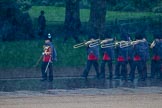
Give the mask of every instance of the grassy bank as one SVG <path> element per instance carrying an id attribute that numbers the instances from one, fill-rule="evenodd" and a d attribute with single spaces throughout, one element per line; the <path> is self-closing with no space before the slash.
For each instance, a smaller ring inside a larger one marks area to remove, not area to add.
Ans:
<path id="1" fill-rule="evenodd" d="M 5 68 L 31 68 L 35 65 L 37 61 L 40 57 L 42 53 L 43 49 L 43 40 L 33 40 L 31 41 L 22 41 L 10 42 L 6 42 L 0 43 L 0 61 L 1 59 L 0 65 L 0 69 Z M 54 40 L 54 44 L 57 52 L 58 57 L 56 58 L 58 59 L 57 62 L 54 62 L 54 65 L 58 67 L 77 67 L 84 66 L 86 62 L 86 49 L 87 48 L 83 47 L 76 49 L 73 48 L 73 45 L 76 44 L 76 43 L 72 41 L 68 42 L 65 44 L 63 44 L 61 40 Z M 39 68 L 41 64 L 41 61 L 38 66 Z M 151 52 L 150 53 L 151 55 Z"/>
<path id="2" fill-rule="evenodd" d="M 1 62 L 0 63 L 0 68 L 7 68 L 24 67 L 33 67 L 41 55 L 43 42 L 42 40 L 33 40 L 31 41 L 24 41 L 10 42 L 6 42 L 0 43 L 0 58 Z M 68 43 L 64 45 L 64 44 L 57 40 L 53 42 L 55 45 L 58 55 L 58 60 L 55 64 L 55 65 L 60 67 L 63 66 L 77 66 L 84 65 L 85 61 L 85 54 L 86 54 L 84 50 L 86 49 L 82 48 L 78 49 L 73 49 L 73 47 L 72 47 L 74 43 L 72 42 Z M 39 65 L 40 67 L 40 64 Z"/>
<path id="3" fill-rule="evenodd" d="M 63 22 L 65 17 L 65 8 L 63 7 L 46 6 L 45 6 L 33 6 L 30 10 L 29 12 L 32 18 L 35 19 L 39 16 L 41 10 L 44 10 L 45 12 L 45 14 L 47 21 L 51 22 L 55 21 L 59 21 Z M 149 17 L 153 17 L 157 16 L 162 15 L 162 14 L 158 13 L 157 15 L 157 13 L 149 12 L 121 12 L 115 11 L 117 12 L 111 11 L 107 11 L 106 17 L 106 21 L 114 21 L 116 19 L 123 19 L 121 20 L 133 18 Z M 89 16 L 90 12 L 89 9 L 80 9 L 80 18 L 82 22 L 87 22 L 89 20 Z"/>

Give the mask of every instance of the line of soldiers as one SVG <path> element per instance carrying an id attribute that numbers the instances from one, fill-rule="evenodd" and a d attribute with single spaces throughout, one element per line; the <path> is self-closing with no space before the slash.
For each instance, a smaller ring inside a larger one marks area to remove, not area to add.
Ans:
<path id="1" fill-rule="evenodd" d="M 106 41 L 102 41 L 102 44 L 109 45 L 106 47 L 101 47 L 102 55 L 102 59 L 101 64 L 99 70 L 99 62 L 98 64 L 99 56 L 99 45 L 94 45 L 93 47 L 89 47 L 90 43 L 86 43 L 87 45 L 87 63 L 82 75 L 82 77 L 83 77 L 87 78 L 92 65 L 94 66 L 96 73 L 96 78 L 104 78 L 106 77 L 105 70 L 105 66 L 107 63 L 109 71 L 108 69 L 109 76 L 107 77 L 110 79 L 116 78 L 115 79 L 129 80 L 133 82 L 135 78 L 135 71 L 137 67 L 138 72 L 139 80 L 146 80 L 147 76 L 147 62 L 150 58 L 149 49 L 149 44 L 145 38 L 141 35 L 139 34 L 135 36 L 136 42 L 135 44 L 129 45 L 125 47 L 121 47 L 120 45 L 114 46 L 115 45 L 110 43 L 115 43 L 115 41 L 111 36 L 107 36 L 105 40 Z M 48 34 L 48 35 L 45 39 L 45 43 L 43 47 L 44 51 L 42 55 L 43 59 L 41 70 L 42 72 L 42 77 L 41 81 L 46 81 L 47 79 L 47 70 L 49 70 L 48 82 L 53 80 L 53 75 L 52 62 L 57 60 L 57 56 L 56 51 L 53 45 L 52 44 L 52 38 L 50 34 Z M 151 69 L 151 78 L 161 78 L 162 80 L 162 38 L 160 34 L 155 34 L 154 36 L 155 40 L 153 42 L 150 47 L 152 50 Z M 121 41 L 131 41 L 129 35 L 127 34 L 121 34 L 121 38 L 120 36 Z M 114 59 L 116 61 L 115 66 L 115 70 L 113 67 L 113 63 Z M 128 64 L 130 68 L 129 73 L 127 68 Z M 91 38 L 90 41 L 94 40 L 95 39 Z"/>
<path id="2" fill-rule="evenodd" d="M 149 48 L 149 44 L 145 38 L 140 34 L 136 34 L 135 38 L 137 42 L 139 40 L 139 42 L 135 44 L 131 45 L 129 45 L 126 47 L 116 46 L 116 47 L 112 45 L 112 46 L 104 48 L 101 48 L 102 54 L 102 59 L 100 67 L 100 69 L 99 68 L 99 62 L 98 64 L 99 56 L 99 46 L 89 47 L 87 44 L 87 63 L 82 75 L 81 76 L 87 79 L 88 75 L 92 65 L 94 66 L 96 73 L 96 78 L 104 78 L 106 77 L 105 72 L 105 66 L 107 63 L 109 71 L 108 69 L 109 76 L 107 77 L 110 79 L 116 78 L 114 79 L 121 79 L 126 81 L 129 80 L 133 82 L 135 78 L 135 72 L 137 67 L 137 69 L 139 78 L 137 79 L 144 81 L 146 80 L 147 76 L 147 62 L 150 58 Z M 157 77 L 162 79 L 162 38 L 160 34 L 156 34 L 154 35 L 155 41 L 151 44 L 150 48 L 152 49 L 153 57 L 152 55 L 151 66 L 151 76 L 149 77 L 153 78 Z M 122 33 L 120 37 L 121 41 L 130 41 L 130 36 L 127 34 Z M 109 40 L 102 43 L 105 44 L 114 43 L 114 38 L 113 40 L 111 36 L 107 36 L 105 40 Z M 113 69 L 113 63 L 114 59 L 116 61 L 115 65 L 115 69 Z M 129 73 L 127 68 L 128 64 L 130 68 Z M 89 39 L 92 40 L 93 40 L 93 38 Z M 140 40 L 144 40 L 142 41 L 140 41 Z"/>

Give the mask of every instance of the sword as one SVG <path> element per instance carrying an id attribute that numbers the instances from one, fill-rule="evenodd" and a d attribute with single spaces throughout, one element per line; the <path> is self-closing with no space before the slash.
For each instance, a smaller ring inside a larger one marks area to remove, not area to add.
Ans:
<path id="1" fill-rule="evenodd" d="M 48 67 L 51 61 L 51 55 L 50 58 L 46 67 L 45 72 L 46 73 L 47 73 Z"/>

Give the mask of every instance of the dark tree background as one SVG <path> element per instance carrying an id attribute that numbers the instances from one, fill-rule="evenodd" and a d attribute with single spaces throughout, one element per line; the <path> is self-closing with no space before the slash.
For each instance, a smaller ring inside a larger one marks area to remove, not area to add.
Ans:
<path id="1" fill-rule="evenodd" d="M 89 34 L 90 38 L 92 36 L 96 38 L 99 38 L 104 36 L 105 29 L 106 15 L 107 4 L 107 0 L 91 0 L 90 3 L 91 3 L 90 12 L 89 23 L 89 27 L 87 28 L 89 28 L 88 32 L 89 30 Z"/>
<path id="2" fill-rule="evenodd" d="M 73 35 L 71 36 L 76 37 L 80 31 L 81 24 L 80 17 L 80 10 L 79 6 L 80 0 L 65 0 L 65 5 L 66 3 L 65 7 L 66 11 L 65 12 L 65 20 L 64 24 L 65 32 L 69 34 L 67 35 Z M 76 41 L 78 41 L 77 38 Z"/>
<path id="3" fill-rule="evenodd" d="M 25 3 L 19 4 L 20 2 L 18 3 L 14 0 L 8 0 L 10 1 L 4 0 L 0 0 L 0 40 L 5 41 L 11 41 L 16 40 L 29 39 L 34 38 L 32 26 L 32 21 L 27 11 L 22 11 L 25 10 L 31 7 Z M 23 9 L 22 7 L 23 5 Z"/>
<path id="4" fill-rule="evenodd" d="M 66 12 L 65 10 L 65 15 L 64 28 L 65 32 L 64 34 L 68 33 L 76 38 L 80 33 L 81 25 L 85 26 L 81 23 L 80 18 L 80 5 L 83 5 L 84 3 L 80 4 L 81 2 L 79 1 L 86 2 L 87 7 L 86 5 L 85 7 L 90 9 L 90 14 L 87 29 L 82 29 L 84 30 L 83 32 L 87 31 L 89 36 L 91 37 L 92 36 L 96 38 L 101 38 L 104 36 L 105 30 L 106 14 L 106 10 L 125 11 L 134 11 L 138 12 L 145 11 L 151 11 L 154 9 L 155 11 L 162 12 L 162 8 L 158 8 L 162 5 L 162 0 L 86 0 L 35 0 L 0 0 L 0 40 L 7 41 L 18 40 L 27 39 L 31 39 L 35 38 L 33 28 L 32 21 L 29 15 L 27 10 L 31 8 L 32 5 L 48 5 L 61 6 L 65 6 Z M 62 5 L 58 5 L 59 3 L 64 4 Z M 84 7 L 85 6 L 81 6 L 83 9 Z M 44 4 L 41 3 L 46 3 Z"/>

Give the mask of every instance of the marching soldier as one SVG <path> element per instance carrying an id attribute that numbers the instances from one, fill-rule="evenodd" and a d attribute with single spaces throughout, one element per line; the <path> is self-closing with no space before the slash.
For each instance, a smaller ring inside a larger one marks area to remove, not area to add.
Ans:
<path id="1" fill-rule="evenodd" d="M 162 78 L 161 65 L 162 61 L 161 63 L 162 57 L 162 36 L 161 38 L 160 34 L 154 34 L 154 37 L 155 39 L 152 43 L 150 47 L 152 50 L 153 54 L 151 62 L 151 78 L 155 78 L 156 75 L 157 77 L 158 78 Z"/>
<path id="2" fill-rule="evenodd" d="M 86 78 L 87 80 L 87 77 L 91 68 L 92 64 L 94 66 L 96 73 L 96 78 L 99 78 L 99 66 L 98 62 L 99 56 L 99 46 L 89 47 L 89 44 L 91 43 L 86 43 L 87 45 L 87 63 L 82 75 L 81 76 Z M 95 38 L 91 38 L 90 41 L 93 41 L 94 39 Z"/>
<path id="3" fill-rule="evenodd" d="M 133 64 L 130 74 L 130 79 L 133 83 L 135 76 L 135 74 L 136 66 L 139 74 L 139 80 L 145 81 L 145 80 L 147 76 L 146 63 L 149 58 L 149 48 L 148 43 L 145 38 L 142 38 L 144 37 L 140 35 L 142 34 L 138 34 L 137 36 L 136 34 L 136 38 L 135 36 L 137 42 L 134 46 L 133 59 Z"/>
<path id="4" fill-rule="evenodd" d="M 49 73 L 48 80 L 49 82 L 53 81 L 53 72 L 52 61 L 56 60 L 56 55 L 57 57 L 56 52 L 56 51 L 52 43 L 52 38 L 50 34 L 48 34 L 48 35 L 45 39 L 45 43 L 43 47 L 44 48 L 44 52 L 42 53 L 43 57 L 43 59 L 41 69 L 42 73 L 42 77 L 41 81 L 43 81 L 47 80 L 47 72 L 49 69 Z"/>
<path id="5" fill-rule="evenodd" d="M 101 47 L 102 49 L 101 48 L 102 52 L 102 60 L 100 70 L 101 71 L 100 74 L 100 78 L 105 78 L 105 64 L 107 63 L 109 70 L 109 77 L 107 77 L 111 80 L 113 76 L 113 69 L 112 62 L 114 58 L 114 46 L 112 46 L 104 48 L 102 46 L 104 44 L 109 44 L 114 43 L 114 39 L 112 38 L 110 37 L 112 36 L 108 36 L 106 39 L 101 42 Z"/>
<path id="6" fill-rule="evenodd" d="M 127 64 L 129 67 L 129 72 L 128 73 L 130 77 L 130 72 L 132 68 L 133 64 L 133 45 L 129 45 L 127 48 L 127 58 L 128 56 L 127 60 Z M 127 41 L 131 42 L 132 41 L 129 35 L 128 38 L 129 40 Z M 128 69 L 127 68 L 127 70 L 128 70 Z"/>
<path id="7" fill-rule="evenodd" d="M 115 79 L 119 79 L 121 76 L 122 80 L 125 80 L 126 82 L 127 78 L 127 64 L 128 56 L 127 51 L 128 53 L 128 48 L 127 47 L 123 47 L 120 45 L 118 45 L 116 49 L 117 55 L 117 62 L 115 68 Z M 129 39 L 127 34 L 122 33 L 121 36 L 121 41 L 128 41 L 128 39 Z M 121 66 L 121 70 L 120 72 L 120 68 Z"/>

